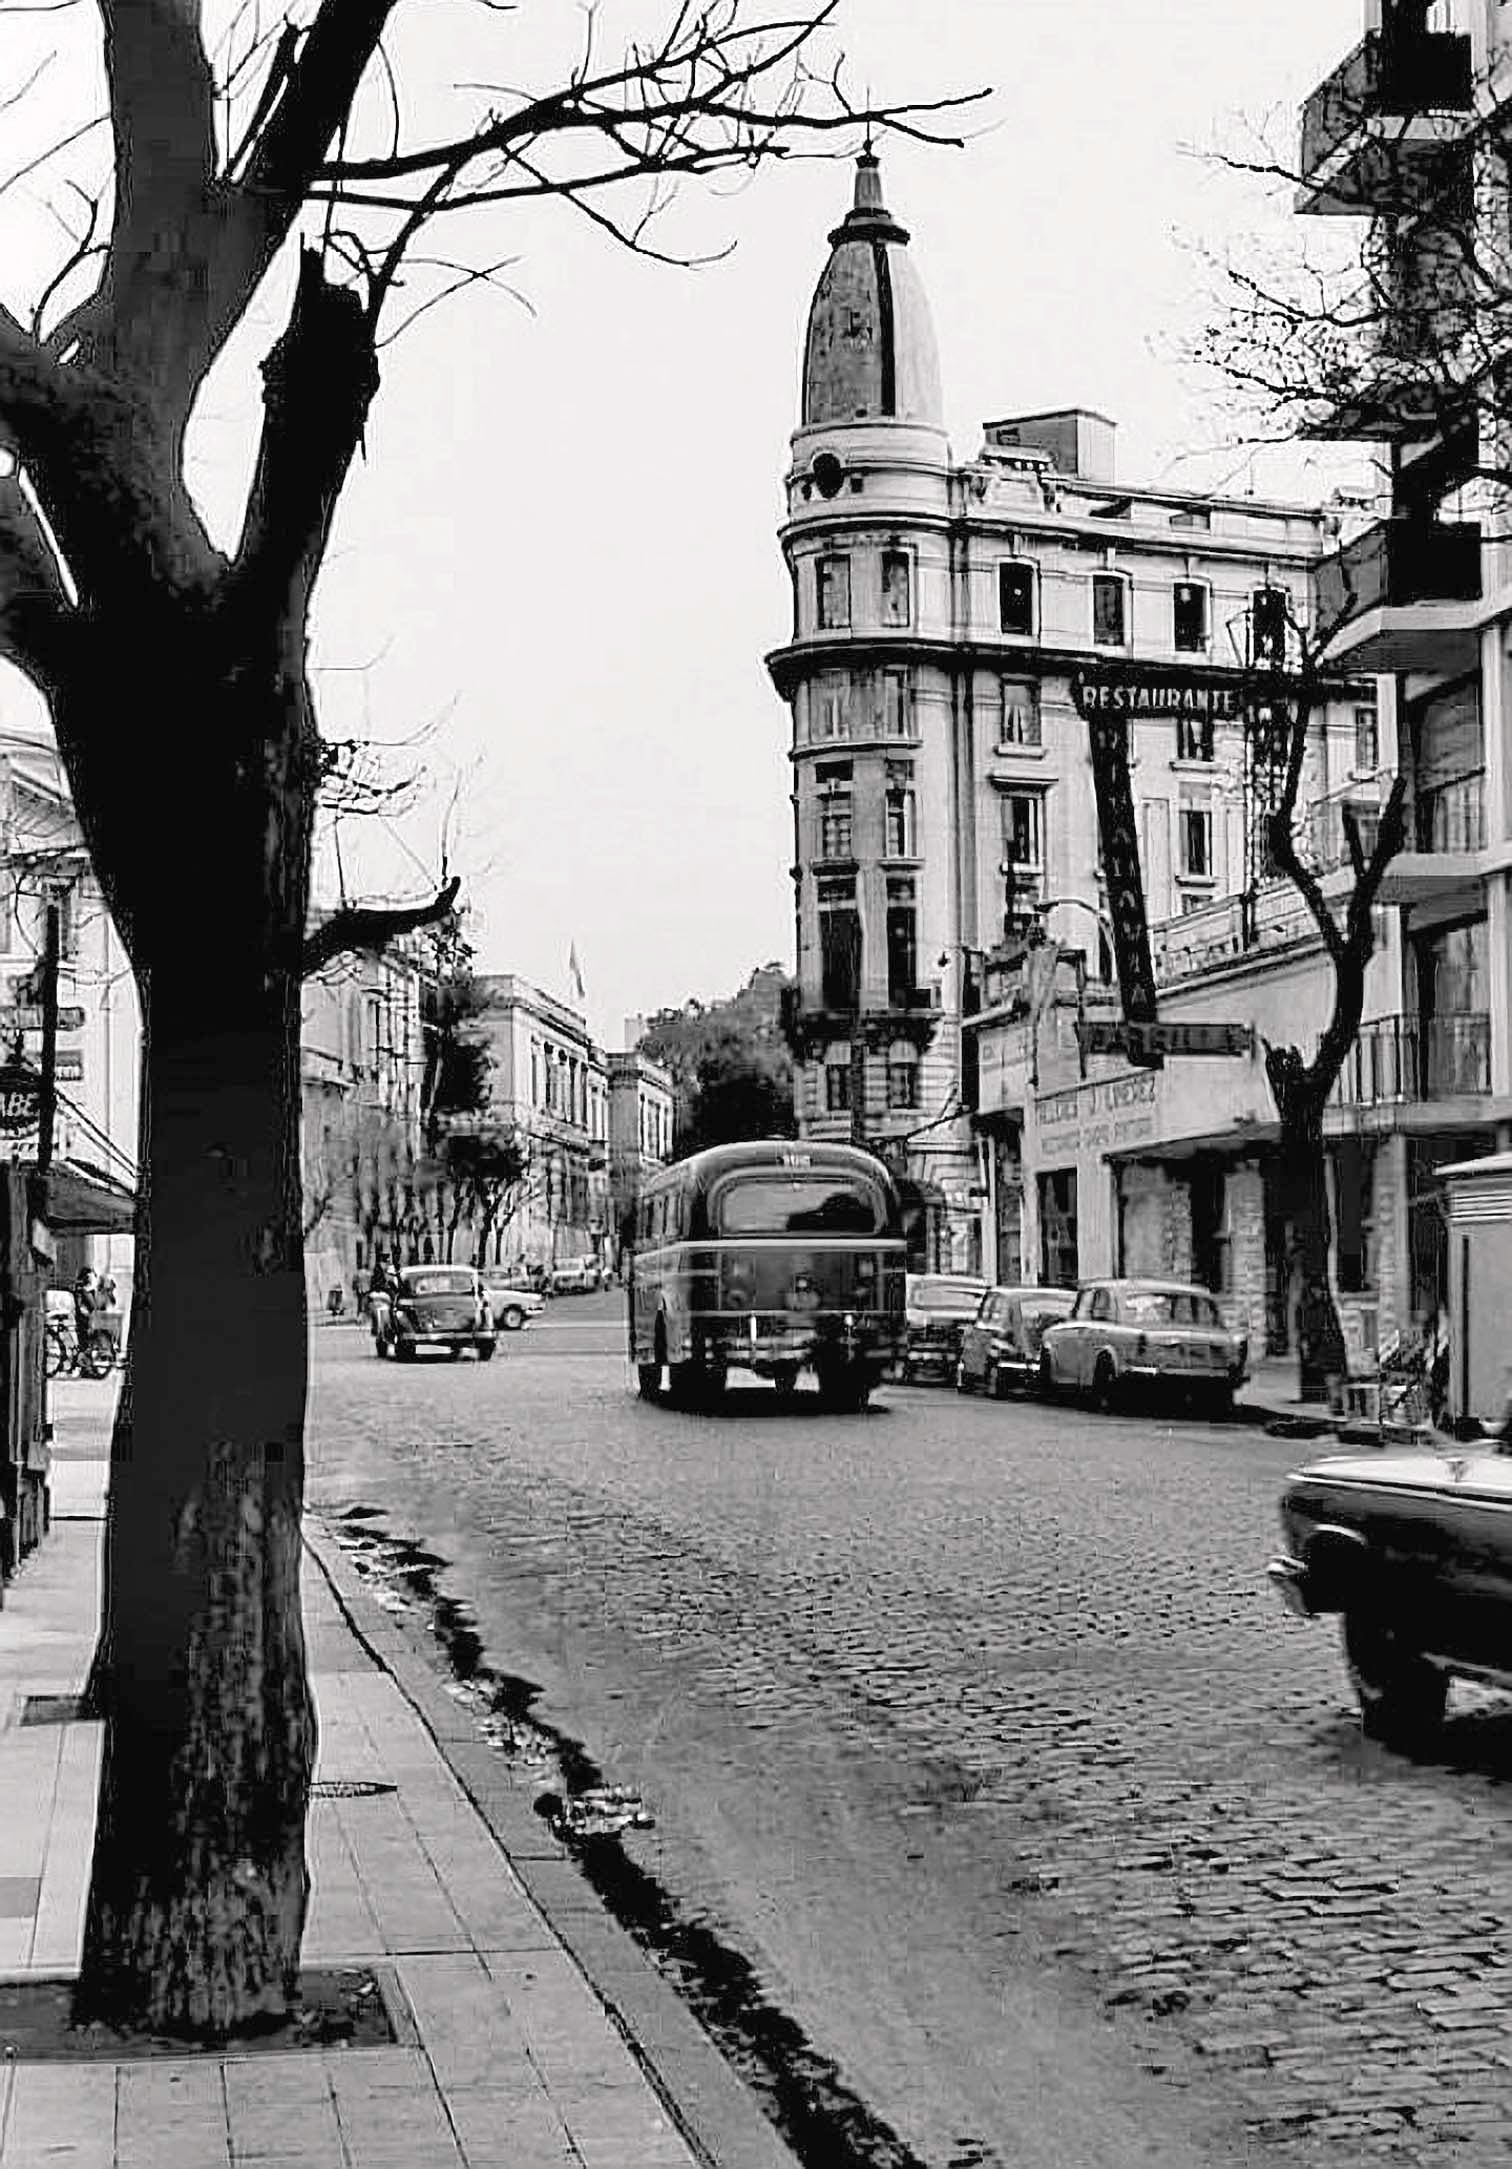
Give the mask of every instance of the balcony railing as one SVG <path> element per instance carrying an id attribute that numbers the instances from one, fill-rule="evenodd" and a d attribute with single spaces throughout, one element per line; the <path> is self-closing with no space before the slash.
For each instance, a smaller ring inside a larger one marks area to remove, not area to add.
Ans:
<path id="1" fill-rule="evenodd" d="M 1412 1102 L 1486 1093 L 1490 1090 L 1490 1019 L 1485 1013 L 1468 1013 L 1422 1020 L 1397 1014 L 1363 1026 L 1345 1061 L 1332 1095 L 1335 1104 L 1348 1107 L 1372 1106 L 1393 1102 Z"/>
<path id="2" fill-rule="evenodd" d="M 1311 914 L 1287 883 L 1275 882 L 1262 889 L 1251 904 L 1243 897 L 1219 898 L 1177 918 L 1153 925 L 1149 932 L 1156 985 L 1167 986 L 1260 952 L 1285 946 L 1317 934 Z"/>
<path id="3" fill-rule="evenodd" d="M 1320 562 L 1314 572 L 1315 620 L 1325 641 L 1350 620 L 1374 608 L 1427 602 L 1476 601 L 1481 595 L 1481 528 L 1476 522 L 1448 523 L 1419 519 L 1389 519 L 1370 528 L 1343 549 Z"/>
<path id="4" fill-rule="evenodd" d="M 1398 30 L 1370 33 L 1303 106 L 1301 137 L 1301 171 L 1309 177 L 1371 117 L 1386 116 L 1406 117 L 1423 112 L 1469 112 L 1473 101 L 1473 67 L 1470 37 L 1451 33 Z"/>
<path id="5" fill-rule="evenodd" d="M 1358 781 L 1313 803 L 1302 816 L 1302 850 L 1315 873 L 1327 874 L 1351 864 L 1343 817 L 1346 807 L 1354 814 L 1361 851 L 1368 857 L 1376 844 L 1382 812 L 1383 779 L 1378 777 Z"/>
<path id="6" fill-rule="evenodd" d="M 1414 808 L 1414 846 L 1418 852 L 1448 854 L 1477 852 L 1485 847 L 1484 773 L 1479 771 L 1445 783 L 1417 790 Z"/>

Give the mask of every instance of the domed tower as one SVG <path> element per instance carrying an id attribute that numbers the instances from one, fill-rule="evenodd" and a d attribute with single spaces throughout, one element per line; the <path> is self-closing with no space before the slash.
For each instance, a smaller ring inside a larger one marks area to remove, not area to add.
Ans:
<path id="1" fill-rule="evenodd" d="M 942 1232 L 952 1196 L 964 1206 L 975 1166 L 964 1120 L 934 1118 L 961 1103 L 959 1005 L 961 942 L 951 652 L 950 467 L 933 322 L 904 228 L 885 206 L 879 163 L 869 146 L 857 162 L 853 206 L 829 236 L 830 254 L 812 298 L 804 344 L 800 425 L 793 437 L 782 545 L 793 584 L 791 641 L 767 659 L 775 685 L 791 709 L 798 990 L 789 1017 L 800 1130 L 867 1143 L 919 1184 Z M 930 1248 L 946 1263 L 965 1262 L 942 1235 Z"/>

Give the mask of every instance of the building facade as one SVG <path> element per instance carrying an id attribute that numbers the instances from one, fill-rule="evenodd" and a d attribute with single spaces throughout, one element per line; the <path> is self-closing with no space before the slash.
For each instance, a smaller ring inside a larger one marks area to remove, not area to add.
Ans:
<path id="1" fill-rule="evenodd" d="M 606 1055 L 612 1252 L 617 1261 L 620 1250 L 620 1232 L 637 1203 L 645 1177 L 670 1160 L 673 1154 L 674 1092 L 670 1072 L 634 1047 Z"/>
<path id="2" fill-rule="evenodd" d="M 513 974 L 481 975 L 477 983 L 488 999 L 487 1011 L 476 1021 L 493 1061 L 488 1118 L 516 1131 L 529 1152 L 529 1172 L 520 1207 L 498 1237 L 499 1260 L 547 1269 L 582 1257 L 605 1263 L 612 1258 L 609 1158 L 609 1075 L 582 1013 Z"/>
<path id="3" fill-rule="evenodd" d="M 1029 1279 L 1108 1269 L 1119 1216 L 1153 1226 L 1156 1206 L 1117 1207 L 1104 1168 L 1088 1186 L 1082 1151 L 1102 1149 L 1100 1126 L 1036 1121 L 1035 1093 L 1058 1084 L 1075 1014 L 1109 1007 L 1115 970 L 1086 725 L 1073 698 L 1077 679 L 1101 670 L 1207 690 L 1189 713 L 1130 723 L 1133 794 L 1157 973 L 1164 993 L 1244 949 L 1306 951 L 1300 898 L 1264 897 L 1257 932 L 1247 905 L 1260 888 L 1261 841 L 1247 792 L 1241 691 L 1255 665 L 1283 663 L 1312 615 L 1312 576 L 1338 525 L 1314 509 L 1129 487 L 1116 476 L 1114 424 L 1077 409 L 989 422 L 976 457 L 956 463 L 945 438 L 933 332 L 903 231 L 883 204 L 877 161 L 866 155 L 811 307 L 781 544 L 792 576 L 793 632 L 768 665 L 792 715 L 798 992 L 792 1023 L 800 1126 L 813 1135 L 850 1135 L 883 1152 L 931 1203 L 939 1232 L 929 1262 Z M 1320 869 L 1343 863 L 1340 796 L 1375 805 L 1379 749 L 1373 680 L 1341 685 L 1320 716 L 1303 785 Z M 1258 1052 L 1248 1063 L 1265 1097 Z"/>

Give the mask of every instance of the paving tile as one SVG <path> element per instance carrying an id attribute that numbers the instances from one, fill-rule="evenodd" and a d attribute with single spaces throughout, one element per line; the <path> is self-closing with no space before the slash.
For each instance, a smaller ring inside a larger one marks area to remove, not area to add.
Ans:
<path id="1" fill-rule="evenodd" d="M 10 2169 L 12 2156 L 39 2147 L 90 2147 L 115 2138 L 117 2073 L 115 2065 L 25 2063 L 16 2066 L 6 2133 L 5 2169 Z"/>
<path id="2" fill-rule="evenodd" d="M 448 2095 L 448 2107 L 468 2169 L 581 2169 L 581 2160 L 550 2097 L 539 2085 L 528 2093 L 512 2087 L 481 2086 L 476 2088 L 460 2087 Z M 623 2169 L 630 2169 L 631 2157 L 627 2157 Z"/>
<path id="3" fill-rule="evenodd" d="M 500 2070 L 524 2066 L 527 2058 L 526 2038 L 511 2014 L 506 1996 L 490 1977 L 475 1954 L 403 1958 L 395 1966 L 441 2089 L 483 2083 Z"/>

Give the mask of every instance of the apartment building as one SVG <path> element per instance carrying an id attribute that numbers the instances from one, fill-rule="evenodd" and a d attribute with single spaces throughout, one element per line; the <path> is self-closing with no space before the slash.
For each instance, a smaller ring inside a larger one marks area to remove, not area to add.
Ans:
<path id="1" fill-rule="evenodd" d="M 607 1053 L 609 1164 L 611 1212 L 611 1255 L 618 1256 L 620 1230 L 634 1209 L 645 1177 L 671 1159 L 673 1152 L 674 1090 L 670 1073 L 661 1065 L 632 1045 L 627 1051 Z"/>
<path id="2" fill-rule="evenodd" d="M 493 1060 L 488 1118 L 516 1129 L 528 1147 L 531 1169 L 522 1205 L 501 1235 L 500 1258 L 545 1267 L 586 1256 L 603 1262 L 612 1257 L 609 1160 L 609 1074 L 604 1058 L 592 1040 L 584 1014 L 512 973 L 478 977 L 489 1006 L 476 1022 Z"/>

